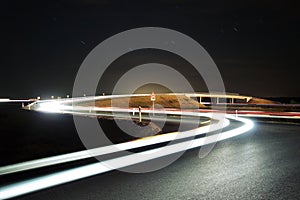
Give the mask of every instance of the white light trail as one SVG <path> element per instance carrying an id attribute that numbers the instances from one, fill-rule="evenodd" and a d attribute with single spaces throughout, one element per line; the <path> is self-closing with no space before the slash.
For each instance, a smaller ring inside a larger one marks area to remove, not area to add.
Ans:
<path id="1" fill-rule="evenodd" d="M 192 145 L 190 145 L 190 141 L 183 142 L 142 152 L 116 158 L 104 161 L 97 163 L 87 165 L 63 171 L 21 182 L 5 186 L 0 189 L 0 198 L 3 199 L 10 198 L 58 185 L 81 179 L 95 175 L 104 173 L 113 170 L 118 169 L 158 158 L 190 149 L 198 147 L 215 142 L 215 135 L 205 137 L 196 139 L 193 140 Z M 238 128 L 224 132 L 220 133 L 217 141 L 219 141 L 242 134 L 250 130 L 254 125 L 252 121 L 248 119 L 238 118 L 233 117 L 229 115 L 226 115 L 227 118 L 233 119 L 244 123 L 244 125 Z M 108 167 L 110 166 L 114 166 L 114 168 Z"/>
<path id="2" fill-rule="evenodd" d="M 97 148 L 70 153 L 61 155 L 44 158 L 39 159 L 10 165 L 2 167 L 0 167 L 0 175 L 9 174 L 22 171 L 53 165 L 58 164 L 89 158 L 107 154 L 114 153 L 127 150 L 161 143 L 186 138 L 197 136 L 210 132 L 216 131 L 222 128 L 227 127 L 230 123 L 228 119 L 225 119 L 222 125 L 222 121 L 202 127 L 191 130 L 180 132 L 175 132 L 159 135 L 144 138 L 132 141 Z M 193 113 L 194 115 L 199 116 L 207 116 L 207 114 L 201 113 Z"/>
<path id="3" fill-rule="evenodd" d="M 8 98 L 3 98 L 5 99 L 0 99 L 0 102 L 9 102 L 11 100 Z"/>

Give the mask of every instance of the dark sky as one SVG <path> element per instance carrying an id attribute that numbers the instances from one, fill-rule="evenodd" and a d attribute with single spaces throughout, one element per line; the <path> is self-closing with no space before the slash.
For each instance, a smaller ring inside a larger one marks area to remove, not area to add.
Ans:
<path id="1" fill-rule="evenodd" d="M 299 2 L 286 0 L 232 1 L 198 1 L 180 0 L 142 1 L 98 1 L 94 0 L 78 1 L 66 0 L 56 1 L 1 1 L 1 46 L 0 98 L 7 97 L 31 97 L 40 96 L 44 97 L 71 94 L 74 79 L 78 69 L 84 58 L 94 47 L 107 38 L 122 31 L 134 28 L 152 26 L 170 28 L 181 32 L 195 39 L 207 50 L 217 65 L 223 77 L 227 91 L 256 96 L 300 96 L 299 61 L 299 42 L 300 30 Z"/>

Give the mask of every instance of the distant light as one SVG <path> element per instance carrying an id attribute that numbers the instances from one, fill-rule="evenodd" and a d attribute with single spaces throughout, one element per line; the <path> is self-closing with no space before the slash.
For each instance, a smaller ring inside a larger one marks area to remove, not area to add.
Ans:
<path id="1" fill-rule="evenodd" d="M 69 98 L 71 96 L 68 95 L 65 97 Z"/>
<path id="2" fill-rule="evenodd" d="M 39 96 L 38 95 L 37 100 L 40 100 L 42 98 Z"/>
<path id="3" fill-rule="evenodd" d="M 50 102 L 40 103 L 38 108 L 37 109 L 38 111 L 47 112 L 53 112 L 51 113 L 59 112 L 61 111 L 61 107 L 60 103 L 56 101 L 54 101 Z"/>
<path id="4" fill-rule="evenodd" d="M 86 94 L 84 92 L 83 96 L 86 97 Z"/>
<path id="5" fill-rule="evenodd" d="M 54 96 L 51 96 L 51 99 L 54 99 Z"/>

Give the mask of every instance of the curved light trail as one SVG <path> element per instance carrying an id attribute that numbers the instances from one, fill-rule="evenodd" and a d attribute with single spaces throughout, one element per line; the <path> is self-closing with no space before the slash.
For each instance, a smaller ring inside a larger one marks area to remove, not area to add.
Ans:
<path id="1" fill-rule="evenodd" d="M 179 152 L 209 144 L 216 142 L 214 134 L 210 136 L 194 139 L 193 140 L 191 146 L 189 141 L 181 142 L 176 144 L 170 145 L 125 156 L 123 156 L 108 160 L 71 169 L 36 178 L 5 186 L 0 189 L 0 198 L 5 199 L 14 197 L 26 194 L 32 192 L 77 180 L 96 175 L 101 174 L 106 172 L 141 163 L 147 161 Z M 235 129 L 220 133 L 217 139 L 219 141 L 227 139 L 244 133 L 250 130 L 254 125 L 252 121 L 248 119 L 241 118 L 237 118 L 230 115 L 226 115 L 226 118 L 233 119 L 244 123 L 244 125 Z M 113 168 L 108 166 L 115 166 Z M 159 151 L 159 154 L 155 153 Z"/>
<path id="2" fill-rule="evenodd" d="M 137 164 L 191 149 L 223 140 L 242 134 L 250 130 L 254 125 L 251 120 L 238 117 L 222 113 L 221 115 L 225 116 L 225 120 L 221 120 L 218 113 L 187 112 L 175 110 L 156 110 L 156 113 L 171 114 L 200 117 L 208 117 L 218 122 L 191 130 L 180 132 L 174 132 L 161 135 L 153 136 L 113 145 L 61 155 L 24 162 L 2 167 L 0 167 L 0 175 L 9 174 L 22 171 L 74 161 L 128 150 L 171 141 L 178 140 L 178 143 L 173 144 L 124 156 L 117 157 L 96 163 L 86 165 L 43 176 L 12 184 L 0 188 L 0 199 L 6 199 L 62 184 L 99 174 Z M 73 98 L 69 100 L 56 100 L 38 101 L 29 105 L 33 110 L 45 112 L 66 113 L 84 115 L 99 115 L 99 113 L 91 112 L 90 108 L 77 106 L 75 107 L 63 104 L 66 103 L 74 102 Z M 198 138 L 194 137 L 218 130 L 230 125 L 229 119 L 238 121 L 244 123 L 240 127 L 216 134 Z M 112 108 L 106 109 L 100 108 L 96 108 L 92 111 L 108 111 L 127 112 L 132 112 L 132 109 L 120 109 Z M 89 100 L 103 99 L 108 97 L 90 97 Z M 85 101 L 87 97 L 82 98 L 76 98 L 76 101 Z M 185 138 L 191 138 L 191 140 L 179 142 Z M 142 110 L 144 113 L 153 111 Z M 133 95 L 121 95 L 127 97 Z M 120 97 L 116 95 L 112 98 Z"/>
<path id="3" fill-rule="evenodd" d="M 103 155 L 132 149 L 136 148 L 143 147 L 175 140 L 198 136 L 200 135 L 219 130 L 219 129 L 227 127 L 230 123 L 228 119 L 225 119 L 223 125 L 220 120 L 219 122 L 195 129 L 181 132 L 173 132 L 165 134 L 148 137 L 141 139 L 136 140 L 122 143 L 86 150 L 66 154 L 44 158 L 24 162 L 10 165 L 2 167 L 0 167 L 0 175 L 9 174 L 22 171 L 58 164 L 89 158 Z M 212 114 L 199 113 L 189 113 L 195 116 L 203 116 L 208 117 Z M 171 113 L 176 113 L 174 112 L 168 112 Z"/>

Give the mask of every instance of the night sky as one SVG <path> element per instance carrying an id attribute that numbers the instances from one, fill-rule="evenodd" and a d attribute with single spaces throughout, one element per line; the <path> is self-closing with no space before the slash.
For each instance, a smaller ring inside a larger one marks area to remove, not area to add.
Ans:
<path id="1" fill-rule="evenodd" d="M 23 98 L 40 96 L 48 99 L 51 95 L 62 96 L 72 93 L 72 87 L 78 69 L 83 60 L 92 49 L 104 40 L 113 35 L 129 29 L 141 27 L 165 27 L 184 33 L 197 41 L 206 49 L 217 65 L 222 75 L 226 87 L 226 91 L 262 97 L 295 96 L 300 96 L 299 53 L 300 20 L 299 3 L 295 1 L 284 0 L 236 1 L 205 1 L 171 0 L 151 1 L 147 3 L 140 1 L 103 1 L 90 0 L 84 1 L 71 1 L 48 1 L 1 1 L 1 46 L 0 97 Z M 136 57 L 148 55 L 137 51 Z M 134 60 L 135 55 L 131 55 L 130 60 Z M 204 87 L 200 85 L 198 89 L 202 91 Z M 107 75 L 114 76 L 114 71 Z M 175 58 L 169 62 L 176 63 Z M 166 55 L 165 60 L 172 58 Z M 119 66 L 126 67 L 121 62 Z M 183 63 L 182 70 L 186 68 Z"/>

